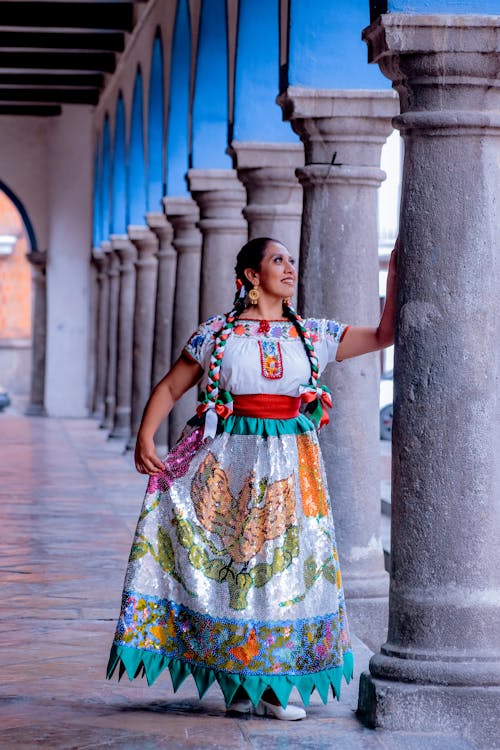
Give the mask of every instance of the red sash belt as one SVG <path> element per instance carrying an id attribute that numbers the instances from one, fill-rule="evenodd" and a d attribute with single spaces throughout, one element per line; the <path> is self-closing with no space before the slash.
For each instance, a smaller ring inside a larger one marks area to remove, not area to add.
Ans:
<path id="1" fill-rule="evenodd" d="M 252 394 L 248 395 L 233 395 L 233 415 L 267 419 L 290 419 L 298 416 L 301 402 L 301 397 L 296 397 L 267 394 Z"/>

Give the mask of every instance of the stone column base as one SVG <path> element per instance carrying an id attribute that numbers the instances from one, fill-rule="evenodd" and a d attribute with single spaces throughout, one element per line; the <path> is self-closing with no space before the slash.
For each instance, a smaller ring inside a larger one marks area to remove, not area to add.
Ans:
<path id="1" fill-rule="evenodd" d="M 467 738 L 478 742 L 478 747 L 493 748 L 494 738 L 500 737 L 500 714 L 498 710 L 500 703 L 500 688 L 492 686 L 481 687 L 468 685 L 456 686 L 396 682 L 375 678 L 368 672 L 363 672 L 360 678 L 359 693 L 358 716 L 367 726 L 381 728 L 393 731 L 437 732 L 456 732 L 458 727 Z M 426 740 L 422 739 L 422 748 Z"/>
<path id="2" fill-rule="evenodd" d="M 39 404 L 35 404 L 29 403 L 24 412 L 26 416 L 32 416 L 39 417 L 48 416 L 44 406 Z"/>

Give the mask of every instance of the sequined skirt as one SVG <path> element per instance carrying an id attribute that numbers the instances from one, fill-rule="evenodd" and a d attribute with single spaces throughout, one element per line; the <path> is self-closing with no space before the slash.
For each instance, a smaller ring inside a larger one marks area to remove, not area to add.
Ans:
<path id="1" fill-rule="evenodd" d="M 188 674 L 194 675 L 201 696 L 214 680 L 218 680 L 228 705 L 238 687 L 243 686 L 255 704 L 267 687 L 272 687 L 284 706 L 294 685 L 307 705 L 312 690 L 317 689 L 325 703 L 331 686 L 338 698 L 342 676 L 350 680 L 353 666 L 331 507 L 317 435 L 309 420 L 301 414 L 297 419 L 277 420 L 232 417 L 214 439 L 203 440 L 199 427 L 188 433 L 166 458 L 164 473 L 150 479 L 136 530 L 126 574 L 122 606 L 108 667 L 108 678 L 118 668 L 132 679 L 144 673 L 150 684 L 167 667 L 176 689 Z"/>

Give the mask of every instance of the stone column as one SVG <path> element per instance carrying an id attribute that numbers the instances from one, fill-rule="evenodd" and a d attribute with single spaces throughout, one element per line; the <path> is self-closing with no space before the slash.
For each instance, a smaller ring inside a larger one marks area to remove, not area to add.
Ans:
<path id="1" fill-rule="evenodd" d="M 203 238 L 200 296 L 200 317 L 203 321 L 212 315 L 230 310 L 235 292 L 234 269 L 236 256 L 240 248 L 248 240 L 248 228 L 242 213 L 246 203 L 246 195 L 244 187 L 238 179 L 236 171 L 216 169 L 210 170 L 193 169 L 188 172 L 189 188 L 200 209 L 200 218 L 199 225 Z"/>
<path id="2" fill-rule="evenodd" d="M 109 291 L 108 329 L 107 334 L 107 356 L 106 389 L 104 415 L 102 427 L 111 431 L 114 421 L 114 414 L 116 406 L 116 384 L 117 360 L 118 314 L 120 276 L 119 267 L 120 261 L 111 240 L 108 254 L 107 271 Z"/>
<path id="3" fill-rule="evenodd" d="M 242 212 L 248 223 L 248 239 L 264 236 L 272 237 L 284 243 L 292 255 L 298 260 L 299 255 L 302 212 L 302 188 L 295 174 L 295 170 L 304 165 L 304 148 L 302 144 L 284 143 L 275 143 L 232 142 L 230 152 L 234 154 L 238 177 L 245 186 L 247 193 L 247 204 Z"/>
<path id="4" fill-rule="evenodd" d="M 103 407 L 100 416 L 100 422 L 99 427 L 102 429 L 109 429 L 109 419 L 106 423 L 106 403 L 108 388 L 108 374 L 110 367 L 110 355 L 109 346 L 110 340 L 109 336 L 110 326 L 111 298 L 111 281 L 113 273 L 112 268 L 115 262 L 109 239 L 101 242 L 100 246 L 104 256 L 103 274 L 106 276 L 103 280 L 103 304 L 106 305 L 106 310 L 103 310 L 103 317 L 99 323 L 106 327 L 99 330 L 99 336 L 103 335 L 103 340 L 99 342 L 99 346 L 103 348 L 99 355 L 103 357 L 102 361 L 103 365 L 100 374 L 103 381 L 102 385 L 103 393 Z"/>
<path id="5" fill-rule="evenodd" d="M 500 21 L 498 16 L 384 15 L 364 32 L 372 58 L 400 92 L 402 114 L 394 120 L 405 140 L 401 214 L 395 372 L 396 389 L 393 438 L 391 578 L 388 639 L 361 678 L 359 709 L 367 722 L 390 729 L 444 731 L 458 728 L 482 747 L 492 747 L 499 735 L 500 675 L 500 547 L 498 543 L 500 483 L 500 419 L 498 386 L 500 378 L 500 223 L 498 200 L 500 193 L 500 88 L 494 84 L 500 73 Z"/>
<path id="6" fill-rule="evenodd" d="M 158 247 L 158 241 L 156 236 L 147 226 L 128 226 L 128 237 L 137 249 L 137 257 L 135 261 L 136 275 L 133 335 L 132 378 L 131 417 L 131 431 L 127 449 L 133 449 L 144 408 L 151 392 L 154 327 L 158 261 L 156 255 Z"/>
<path id="7" fill-rule="evenodd" d="M 101 421 L 104 417 L 104 413 L 106 389 L 107 355 L 107 341 L 109 306 L 109 282 L 107 272 L 107 245 L 103 242 L 100 247 L 93 250 L 93 261 L 97 269 L 98 297 L 97 326 L 96 353 L 95 359 L 96 367 L 95 390 L 94 394 L 93 415 Z"/>
<path id="8" fill-rule="evenodd" d="M 152 370 L 152 388 L 163 378 L 170 368 L 172 361 L 172 337 L 177 255 L 172 243 L 173 235 L 173 229 L 163 213 L 154 213 L 145 215 L 148 225 L 158 238 L 158 274 L 155 319 L 154 342 Z M 165 453 L 168 448 L 168 417 L 158 430 L 156 437 L 157 446 L 160 453 Z"/>
<path id="9" fill-rule="evenodd" d="M 117 336 L 116 398 L 116 402 L 113 417 L 113 424 L 109 437 L 114 438 L 128 439 L 130 435 L 132 378 L 133 336 L 134 307 L 135 299 L 135 261 L 137 254 L 135 247 L 130 241 L 127 235 L 111 235 L 111 241 L 113 249 L 119 260 L 119 284 L 118 307 Z"/>
<path id="10" fill-rule="evenodd" d="M 42 416 L 46 415 L 44 402 L 45 388 L 45 363 L 46 341 L 47 302 L 46 287 L 46 273 L 47 251 L 35 251 L 27 254 L 27 259 L 32 266 L 33 294 L 32 354 L 30 400 L 26 410 L 27 416 Z"/>
<path id="11" fill-rule="evenodd" d="M 379 168 L 381 148 L 391 131 L 391 118 L 397 111 L 397 97 L 393 92 L 317 90 L 291 88 L 277 100 L 304 144 L 306 166 L 296 171 L 304 190 L 299 283 L 299 307 L 303 314 L 336 319 L 349 324 L 376 325 L 379 318 L 378 284 L 377 189 L 385 175 Z M 375 352 L 340 364 L 332 364 L 322 379 L 332 390 L 334 402 L 331 425 L 323 430 L 321 439 L 330 491 L 332 495 L 340 557 L 353 631 L 372 646 L 382 641 L 386 627 L 388 583 L 380 534 L 380 475 L 378 398 L 379 380 L 379 358 Z"/>
<path id="12" fill-rule="evenodd" d="M 168 197 L 164 199 L 164 207 L 167 218 L 174 230 L 173 244 L 177 254 L 176 282 L 175 287 L 172 344 L 172 361 L 176 360 L 180 355 L 183 347 L 199 323 L 199 304 L 202 236 L 198 228 L 199 214 L 198 207 L 192 198 Z M 171 448 L 179 437 L 186 423 L 195 413 L 197 397 L 196 389 L 191 389 L 176 404 L 169 417 L 169 440 Z"/>

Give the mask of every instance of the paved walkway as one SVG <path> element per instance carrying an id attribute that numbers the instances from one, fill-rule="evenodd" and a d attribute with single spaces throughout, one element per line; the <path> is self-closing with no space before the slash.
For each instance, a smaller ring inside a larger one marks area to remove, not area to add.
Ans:
<path id="1" fill-rule="evenodd" d="M 0 749 L 37 748 L 147 750 L 189 748 L 320 750 L 472 750 L 473 746 L 459 736 L 421 735 L 375 731 L 361 727 L 354 714 L 357 697 L 357 678 L 344 692 L 343 700 L 323 706 L 315 697 L 306 721 L 288 724 L 265 718 L 231 719 L 225 715 L 223 700 L 215 684 L 200 704 L 197 698 L 193 680 L 189 678 L 175 696 L 167 672 L 149 689 L 141 681 L 105 682 L 104 671 L 114 630 L 129 547 L 146 482 L 133 470 L 130 456 L 121 455 L 121 444 L 107 441 L 92 420 L 29 419 L 4 414 L 0 416 L 0 522 L 1 526 L 0 573 L 3 594 L 0 615 L 1 640 Z M 358 639 L 354 639 L 358 674 L 367 664 L 369 652 Z"/>

